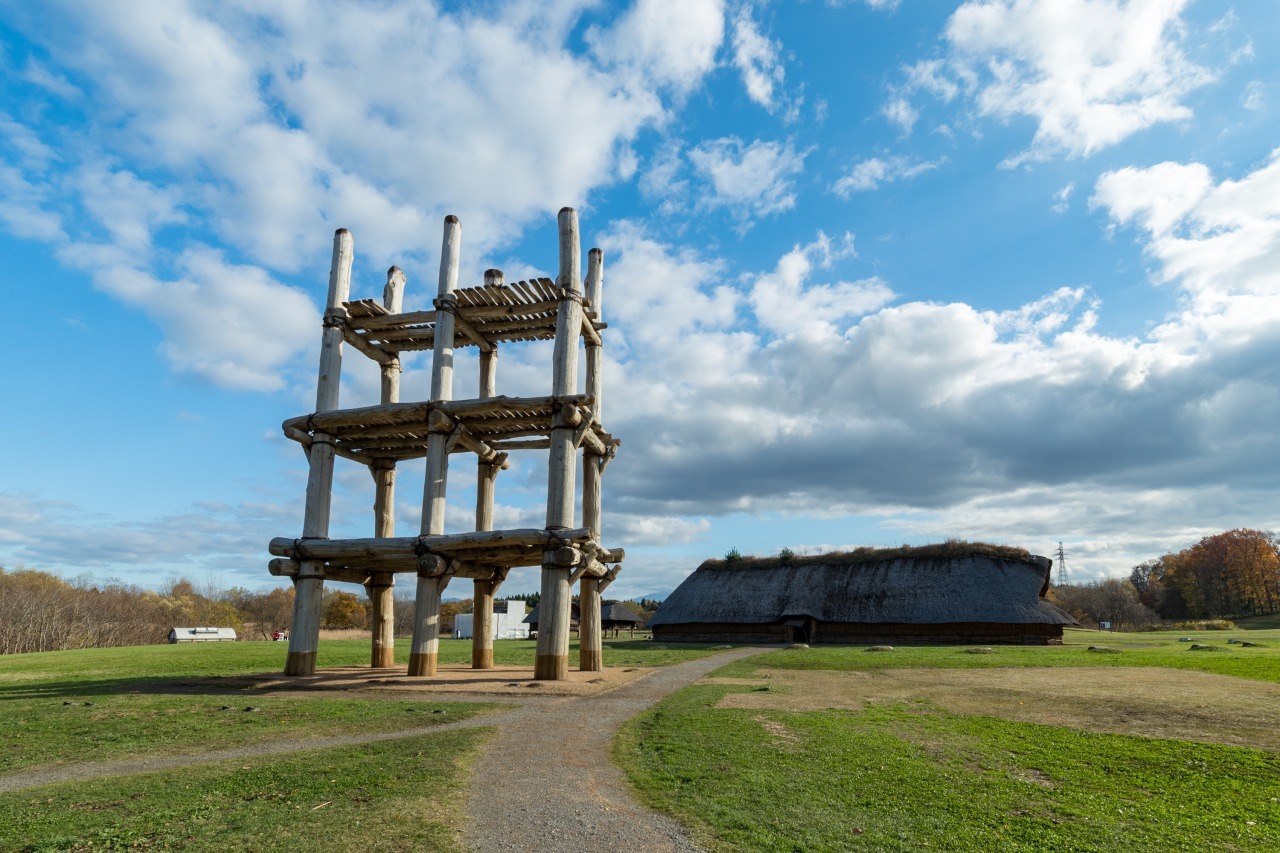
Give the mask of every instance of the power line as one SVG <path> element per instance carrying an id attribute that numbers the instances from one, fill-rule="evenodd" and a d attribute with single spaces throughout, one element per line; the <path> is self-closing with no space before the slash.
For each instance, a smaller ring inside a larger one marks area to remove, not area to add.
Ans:
<path id="1" fill-rule="evenodd" d="M 1064 586 L 1068 584 L 1068 573 L 1066 563 L 1066 552 L 1062 543 L 1060 540 L 1056 554 L 1058 563 L 1058 571 L 1057 586 Z"/>

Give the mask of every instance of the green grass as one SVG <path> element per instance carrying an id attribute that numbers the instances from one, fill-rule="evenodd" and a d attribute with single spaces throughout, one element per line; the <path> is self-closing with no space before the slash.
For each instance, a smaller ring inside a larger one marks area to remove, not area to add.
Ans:
<path id="1" fill-rule="evenodd" d="M 952 715 L 924 705 L 872 706 L 863 711 L 787 712 L 714 708 L 724 693 L 745 688 L 700 684 L 676 693 L 627 725 L 615 743 L 615 754 L 648 805 L 679 817 L 711 850 L 812 851 L 939 849 L 962 851 L 1231 850 L 1280 850 L 1280 758 L 1266 751 L 1084 732 L 1051 726 Z"/>
<path id="2" fill-rule="evenodd" d="M 180 770 L 49 786 L 0 795 L 0 849 L 29 851 L 108 849 L 259 850 L 286 851 L 409 850 L 446 851 L 460 849 L 457 838 L 466 770 L 488 735 L 485 730 L 472 729 L 381 742 L 355 747 L 207 764 Z"/>
<path id="3" fill-rule="evenodd" d="M 189 754 L 283 738 L 394 731 L 465 719 L 496 706 L 472 703 L 388 699 L 369 701 L 337 697 L 315 698 L 262 695 L 233 680 L 238 676 L 281 671 L 287 649 L 284 643 L 240 642 L 202 645 L 189 644 L 67 651 L 0 657 L 0 773 L 43 764 L 97 761 L 149 754 Z M 605 641 L 605 659 L 610 666 L 655 666 L 672 664 L 710 654 L 709 645 L 657 644 L 647 641 L 622 639 Z M 368 664 L 369 646 L 366 640 L 321 641 L 319 667 Z M 494 654 L 498 664 L 532 664 L 534 641 L 498 641 Z M 470 640 L 441 640 L 441 660 L 450 664 L 470 664 Z M 402 661 L 408 658 L 408 641 L 398 643 L 397 656 Z M 216 679 L 196 686 L 183 684 L 196 679 Z M 261 710 L 244 712 L 249 705 Z"/>
<path id="4" fill-rule="evenodd" d="M 1235 618 L 1234 621 L 1239 629 L 1250 631 L 1261 630 L 1280 630 L 1280 613 L 1274 613 L 1261 616 Z"/>
<path id="5" fill-rule="evenodd" d="M 0 720 L 0 772 L 40 765 L 98 761 L 134 756 L 193 754 L 222 748 L 302 737 L 402 730 L 455 722 L 504 706 L 490 704 L 425 701 L 416 698 L 397 701 L 240 695 L 155 694 L 88 694 L 72 699 L 27 699 L 5 702 Z"/>
<path id="6" fill-rule="evenodd" d="M 0 656 L 0 701 L 18 696 L 57 695 L 57 684 L 69 685 L 75 693 L 110 692 L 126 684 L 283 672 L 287 643 L 259 642 L 162 645 L 79 650 Z M 707 656 L 715 644 L 654 643 L 647 640 L 616 639 L 603 641 L 604 659 L 606 666 L 663 666 Z M 366 639 L 320 641 L 316 663 L 319 668 L 369 664 L 370 644 Z M 536 643 L 531 640 L 496 640 L 493 653 L 496 664 L 532 666 Z M 440 664 L 470 664 L 471 640 L 440 640 Z M 402 664 L 408 661 L 410 640 L 402 639 L 396 642 L 396 660 Z M 571 660 L 576 660 L 577 641 L 571 643 Z"/>
<path id="7" fill-rule="evenodd" d="M 993 646 L 991 654 L 970 654 L 959 646 L 900 646 L 892 652 L 868 653 L 865 646 L 816 646 L 806 649 L 784 649 L 745 659 L 715 671 L 719 677 L 749 677 L 760 668 L 850 671 L 872 671 L 895 668 L 942 667 L 950 668 L 1139 666 L 1186 669 L 1280 683 L 1280 631 L 1250 631 L 1236 638 L 1266 644 L 1255 648 L 1226 644 L 1233 632 L 1180 633 L 1176 632 L 1105 633 L 1070 630 L 1062 646 Z M 1189 643 L 1177 642 L 1180 636 L 1191 636 L 1198 643 L 1223 647 L 1223 653 L 1191 652 Z M 1114 655 L 1088 652 L 1089 645 L 1104 646 L 1120 652 Z"/>

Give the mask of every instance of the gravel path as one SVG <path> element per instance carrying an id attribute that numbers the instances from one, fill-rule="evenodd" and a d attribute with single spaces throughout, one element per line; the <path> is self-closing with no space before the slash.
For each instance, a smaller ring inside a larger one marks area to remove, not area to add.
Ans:
<path id="1" fill-rule="evenodd" d="M 610 850 L 695 852 L 699 850 L 678 824 L 666 817 L 647 811 L 634 800 L 621 771 L 610 762 L 610 744 L 620 725 L 670 693 L 735 660 L 759 653 L 762 649 L 746 648 L 658 670 L 645 678 L 598 696 L 568 699 L 535 707 L 499 726 L 499 734 L 477 761 L 471 780 L 469 843 L 476 851 L 522 851 L 546 853 Z"/>

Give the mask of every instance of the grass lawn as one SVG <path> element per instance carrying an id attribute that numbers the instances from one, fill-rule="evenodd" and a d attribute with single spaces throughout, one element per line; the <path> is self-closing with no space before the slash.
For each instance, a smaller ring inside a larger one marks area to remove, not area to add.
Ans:
<path id="1" fill-rule="evenodd" d="M 1261 616 L 1249 617 L 1244 617 L 1233 620 L 1240 629 L 1252 631 L 1255 630 L 1261 630 L 1280 629 L 1280 613 L 1274 613 Z"/>
<path id="2" fill-rule="evenodd" d="M 238 760 L 169 771 L 48 786 L 0 795 L 0 849 L 22 851 L 117 849 L 368 851 L 459 850 L 458 835 L 466 770 L 488 736 L 485 730 L 473 729 L 378 742 L 357 747 Z"/>
<path id="3" fill-rule="evenodd" d="M 697 685 L 673 695 L 625 727 L 615 746 L 615 758 L 626 767 L 644 802 L 685 822 L 710 850 L 879 851 L 934 849 L 962 851 L 1235 850 L 1280 850 L 1280 758 L 1264 750 L 1095 733 L 977 716 L 959 716 L 915 702 L 856 711 L 787 712 L 716 708 L 724 693 L 751 689 L 727 685 Z"/>
<path id="4" fill-rule="evenodd" d="M 405 730 L 464 719 L 498 706 L 414 699 L 375 700 L 262 695 L 230 683 L 183 684 L 197 677 L 206 679 L 278 671 L 283 665 L 286 643 L 240 642 L 235 643 L 166 645 L 0 656 L 0 773 L 45 764 L 98 761 L 150 754 L 190 754 L 284 738 Z M 674 645 L 624 639 L 605 641 L 605 659 L 611 666 L 651 666 L 671 664 L 710 654 L 708 645 Z M 320 667 L 367 663 L 369 651 L 367 640 L 333 640 L 320 642 Z M 534 641 L 499 641 L 494 646 L 498 664 L 533 662 Z M 448 664 L 470 663 L 470 640 L 442 640 L 441 659 Z M 397 651 L 400 660 L 408 659 L 406 640 Z"/>
<path id="5" fill-rule="evenodd" d="M 70 685 L 75 693 L 110 692 L 125 684 L 276 672 L 283 672 L 288 643 L 261 641 L 226 643 L 158 645 L 0 656 L 0 701 L 17 696 L 58 695 L 59 685 Z M 665 666 L 709 655 L 714 644 L 656 643 L 648 640 L 621 638 L 602 642 L 606 666 Z M 370 642 L 366 639 L 321 640 L 316 661 L 319 668 L 369 664 Z M 496 665 L 533 665 L 536 643 L 530 640 L 499 640 L 493 645 Z M 471 640 L 440 640 L 440 664 L 470 664 Z M 396 660 L 403 665 L 409 660 L 409 639 L 396 641 Z M 571 660 L 576 660 L 578 644 L 573 640 L 570 651 Z"/>
<path id="6" fill-rule="evenodd" d="M 970 653 L 961 647 L 901 647 L 891 652 L 871 652 L 860 646 L 777 650 L 722 667 L 712 675 L 726 681 L 698 684 L 672 695 L 626 725 L 615 744 L 615 755 L 646 803 L 683 821 L 710 850 L 986 850 L 1271 851 L 1280 849 L 1280 727 L 1280 631 L 1207 632 L 1190 636 L 1217 651 L 1191 651 L 1178 633 L 1105 634 L 1071 630 L 1063 647 L 993 647 L 991 653 Z M 1227 645 L 1233 636 L 1262 646 Z M 1107 646 L 1111 652 L 1087 652 L 1088 645 Z"/>
<path id="7" fill-rule="evenodd" d="M 1111 633 L 1067 630 L 1063 646 L 992 646 L 989 654 L 971 654 L 962 646 L 901 646 L 890 652 L 871 652 L 867 646 L 817 646 L 807 649 L 783 649 L 732 664 L 716 672 L 716 676 L 747 677 L 761 668 L 860 671 L 914 667 L 977 668 L 1004 667 L 1164 667 L 1192 670 L 1280 683 L 1280 630 L 1239 632 L 1217 631 L 1195 633 L 1167 632 Z M 1213 651 L 1192 651 L 1191 643 L 1178 641 L 1182 637 L 1191 637 L 1196 644 L 1215 646 Z M 1229 638 L 1261 644 L 1253 647 L 1227 644 Z M 1089 652 L 1089 646 L 1105 646 L 1110 652 Z"/>
<path id="8" fill-rule="evenodd" d="M 207 695 L 162 693 L 94 694 L 71 699 L 14 699 L 0 704 L 0 772 L 71 762 L 90 762 L 134 756 L 192 754 L 223 748 L 285 739 L 367 732 L 387 732 L 456 722 L 502 706 L 474 703 L 423 701 L 417 698 L 397 701 L 240 695 Z"/>

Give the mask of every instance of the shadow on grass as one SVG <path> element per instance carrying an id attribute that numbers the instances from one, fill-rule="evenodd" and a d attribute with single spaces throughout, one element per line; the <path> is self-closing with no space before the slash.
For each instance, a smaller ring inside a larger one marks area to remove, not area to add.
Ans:
<path id="1" fill-rule="evenodd" d="M 160 694 L 220 695 L 242 694 L 252 687 L 253 676 L 236 675 L 223 678 L 206 676 L 185 678 L 174 677 L 79 679 L 0 685 L 0 703 L 9 700 L 25 700 L 45 698 L 62 699 L 74 697 L 115 695 L 133 693 Z"/>

